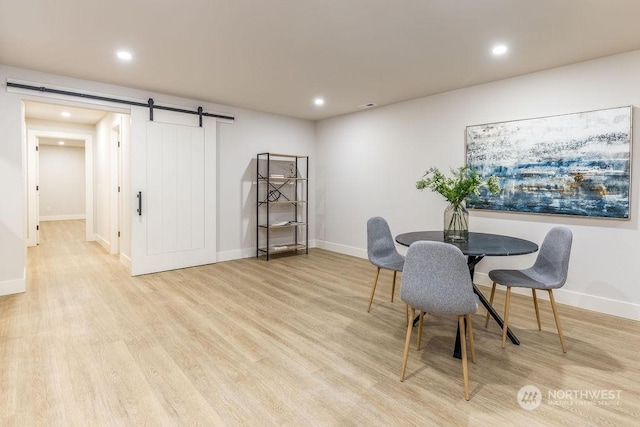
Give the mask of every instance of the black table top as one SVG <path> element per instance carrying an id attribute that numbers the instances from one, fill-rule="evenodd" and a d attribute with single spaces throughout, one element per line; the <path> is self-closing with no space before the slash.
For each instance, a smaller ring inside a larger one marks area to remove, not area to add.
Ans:
<path id="1" fill-rule="evenodd" d="M 503 235 L 484 233 L 469 232 L 469 238 L 467 242 L 446 242 L 457 246 L 466 256 L 501 256 L 520 255 L 532 253 L 538 251 L 538 245 L 533 242 L 523 239 Z M 417 241 L 437 241 L 444 242 L 444 235 L 443 231 L 420 231 L 401 234 L 396 237 L 396 242 L 404 246 L 408 246 Z"/>

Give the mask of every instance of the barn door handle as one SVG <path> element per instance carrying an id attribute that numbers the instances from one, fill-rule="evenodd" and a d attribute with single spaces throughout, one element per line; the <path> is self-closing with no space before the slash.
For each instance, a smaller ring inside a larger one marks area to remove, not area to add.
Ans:
<path id="1" fill-rule="evenodd" d="M 142 214 L 142 192 L 138 192 L 137 196 L 138 200 L 138 207 L 137 211 L 139 216 L 143 215 Z"/>

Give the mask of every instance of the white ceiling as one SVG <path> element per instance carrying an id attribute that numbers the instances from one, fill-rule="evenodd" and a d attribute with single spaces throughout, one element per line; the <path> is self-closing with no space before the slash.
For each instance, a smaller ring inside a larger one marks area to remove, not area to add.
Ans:
<path id="1" fill-rule="evenodd" d="M 357 111 L 358 106 L 370 102 L 383 105 L 600 57 L 640 49 L 640 0 L 241 0 L 112 0 L 105 2 L 66 0 L 0 0 L 0 63 L 224 104 L 315 120 Z M 502 58 L 491 57 L 490 49 L 498 42 L 509 44 L 510 52 Z M 115 59 L 115 50 L 125 48 L 132 51 L 135 59 L 127 64 Z M 327 104 L 317 108 L 312 101 L 315 96 L 324 96 Z"/>

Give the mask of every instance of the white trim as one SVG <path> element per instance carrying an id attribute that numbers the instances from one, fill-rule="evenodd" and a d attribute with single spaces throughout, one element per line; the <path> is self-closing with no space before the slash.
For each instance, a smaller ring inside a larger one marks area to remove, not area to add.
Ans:
<path id="1" fill-rule="evenodd" d="M 66 214 L 64 215 L 56 215 L 44 216 L 40 216 L 39 219 L 40 222 L 46 221 L 50 221 L 73 220 L 85 220 L 87 215 L 83 214 Z"/>
<path id="2" fill-rule="evenodd" d="M 246 249 L 242 249 L 220 252 L 217 253 L 217 261 L 222 262 L 235 260 L 247 258 L 255 257 L 256 253 L 256 249 L 254 248 L 248 249 L 244 248 Z"/>
<path id="3" fill-rule="evenodd" d="M 560 289 L 554 292 L 557 302 L 578 307 L 589 310 L 629 319 L 633 320 L 640 321 L 640 304 L 636 304 L 622 301 L 615 300 L 608 298 L 595 296 L 573 291 L 566 289 Z"/>
<path id="4" fill-rule="evenodd" d="M 130 270 L 131 268 L 131 258 L 121 253 L 119 258 L 120 262 Z"/>
<path id="5" fill-rule="evenodd" d="M 27 129 L 26 137 L 27 139 L 26 149 L 24 157 L 27 165 L 25 177 L 26 182 L 27 214 L 26 222 L 27 234 L 27 246 L 32 247 L 38 245 L 38 217 L 39 213 L 38 202 L 38 192 L 35 190 L 35 186 L 38 185 L 38 165 L 39 153 L 35 151 L 38 146 L 38 138 L 32 132 Z M 24 114 L 23 117 L 23 124 L 26 129 L 26 122 Z M 24 106 L 24 102 L 21 104 Z"/>
<path id="6" fill-rule="evenodd" d="M 30 203 L 28 190 L 29 178 L 29 173 L 30 173 L 27 154 L 29 149 L 26 126 L 26 115 L 25 110 L 26 108 L 24 100 L 21 100 L 21 140 L 22 160 L 23 196 L 24 211 L 27 215 L 25 219 L 23 227 L 24 237 L 24 251 L 25 261 L 27 258 L 27 249 L 30 245 L 29 214 L 29 203 Z"/>
<path id="7" fill-rule="evenodd" d="M 101 236 L 97 234 L 95 236 L 95 241 L 103 247 L 106 251 L 110 253 L 110 247 L 111 247 L 110 243 Z"/>
<path id="8" fill-rule="evenodd" d="M 590 295 L 562 288 L 553 291 L 556 302 L 579 308 L 633 320 L 640 321 L 640 304 L 636 304 L 607 298 Z M 488 288 L 483 293 L 489 296 L 492 282 L 486 273 L 475 273 L 474 282 L 479 286 Z M 512 293 L 523 295 L 531 297 L 531 290 L 524 288 L 512 288 Z M 548 292 L 537 292 L 537 299 L 548 300 Z M 502 285 L 498 289 L 505 289 Z"/>
<path id="9" fill-rule="evenodd" d="M 93 136 L 88 136 L 85 140 L 85 203 L 86 223 L 85 225 L 86 241 L 95 241 L 94 215 L 95 211 L 94 198 L 94 165 L 93 142 Z"/>
<path id="10" fill-rule="evenodd" d="M 368 259 L 367 250 L 349 246 L 328 242 L 320 240 L 315 240 L 315 246 L 322 249 L 343 254 L 354 256 L 360 258 Z"/>
<path id="11" fill-rule="evenodd" d="M 22 293 L 26 291 L 26 280 L 24 276 L 20 279 L 7 280 L 0 282 L 0 296 Z"/>
<path id="12" fill-rule="evenodd" d="M 109 128 L 109 141 L 108 139 L 110 164 L 109 165 L 109 177 L 110 183 L 107 191 L 109 195 L 109 213 L 110 217 L 109 226 L 109 231 L 111 244 L 110 251 L 111 254 L 118 254 L 120 251 L 120 239 L 118 235 L 120 228 L 120 217 L 119 213 L 120 195 L 117 188 L 120 186 L 120 150 L 118 146 L 118 142 L 121 138 L 121 116 L 116 116 Z"/>

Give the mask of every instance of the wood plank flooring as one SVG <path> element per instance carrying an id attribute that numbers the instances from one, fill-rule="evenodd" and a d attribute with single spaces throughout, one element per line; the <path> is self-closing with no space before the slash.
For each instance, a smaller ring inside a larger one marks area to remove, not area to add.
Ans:
<path id="1" fill-rule="evenodd" d="M 305 255 L 264 260 L 253 258 L 132 278 L 120 263 L 96 244 L 83 241 L 84 221 L 42 222 L 41 245 L 28 251 L 27 293 L 0 297 L 0 426 L 182 425 L 377 425 L 638 425 L 640 421 L 640 343 L 638 322 L 559 305 L 568 352 L 562 353 L 548 301 L 540 301 L 543 331 L 538 331 L 531 297 L 512 295 L 510 323 L 523 344 L 501 350 L 501 331 L 492 320 L 485 330 L 483 309 L 473 316 L 477 364 L 469 364 L 471 401 L 464 401 L 461 362 L 451 357 L 457 318 L 426 316 L 422 349 L 415 351 L 415 331 L 404 383 L 399 381 L 405 331 L 404 308 L 397 293 L 395 303 L 390 303 L 391 273 L 382 271 L 371 313 L 366 312 L 375 268 L 365 260 L 316 249 Z M 548 393 L 555 390 L 610 390 L 621 390 L 619 400 L 567 399 L 550 403 Z M 524 385 L 536 385 L 542 392 L 542 404 L 535 410 L 520 408 L 516 395 Z M 497 309 L 503 310 L 504 293 L 496 293 Z"/>

